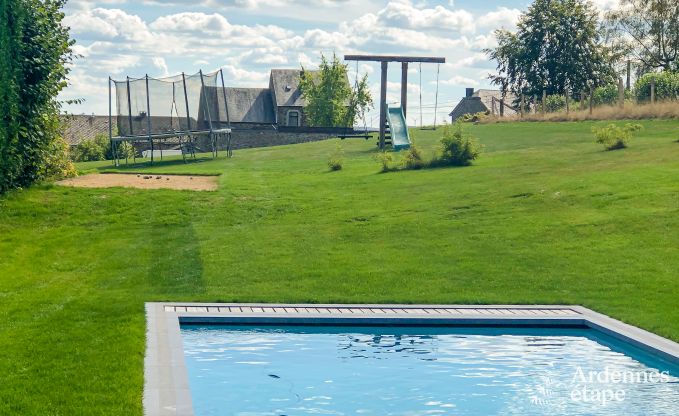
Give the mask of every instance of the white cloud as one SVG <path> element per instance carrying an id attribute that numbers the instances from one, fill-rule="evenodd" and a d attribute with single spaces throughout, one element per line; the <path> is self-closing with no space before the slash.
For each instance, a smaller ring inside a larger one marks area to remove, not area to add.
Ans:
<path id="1" fill-rule="evenodd" d="M 470 12 L 461 9 L 457 10 L 453 10 L 442 6 L 437 6 L 433 8 L 417 8 L 409 1 L 402 1 L 398 2 L 391 2 L 377 14 L 380 20 L 396 27 L 404 27 L 414 29 L 425 29 L 425 28 L 450 31 L 469 32 L 473 32 L 475 29 L 474 17 Z"/>
<path id="2" fill-rule="evenodd" d="M 152 60 L 153 66 L 158 69 L 162 73 L 159 75 L 165 77 L 169 75 L 170 75 L 169 72 L 167 64 L 164 58 L 160 57 L 153 57 Z"/>
<path id="3" fill-rule="evenodd" d="M 510 30 L 514 30 L 518 22 L 522 12 L 517 9 L 511 9 L 504 7 L 500 7 L 496 10 L 485 14 L 479 17 L 477 21 L 479 27 L 485 28 L 493 30 L 502 28 Z"/>
<path id="4" fill-rule="evenodd" d="M 194 0 L 170 0 L 175 6 L 169 14 L 157 3 L 146 2 L 149 13 L 140 16 L 133 13 L 132 2 L 111 9 L 96 7 L 97 3 L 74 0 L 66 20 L 78 42 L 74 50 L 85 58 L 76 61 L 71 84 L 65 95 L 81 94 L 88 99 L 85 112 L 101 112 L 107 109 L 105 89 L 107 77 L 139 76 L 147 72 L 162 76 L 172 71 L 192 73 L 199 69 L 224 68 L 225 81 L 228 85 L 267 87 L 269 69 L 276 67 L 317 67 L 319 54 L 342 56 L 347 53 L 361 53 L 445 56 L 450 63 L 441 67 L 441 100 L 447 95 L 457 98 L 462 95 L 458 87 L 482 85 L 480 81 L 493 66 L 480 50 L 496 43 L 491 31 L 498 25 L 515 25 L 517 13 L 516 9 L 500 8 L 483 13 L 473 13 L 454 6 L 436 6 L 405 0 L 338 0 L 289 0 L 284 8 L 280 0 Z M 379 64 L 359 63 L 359 74 L 369 73 L 371 90 L 378 95 Z M 423 95 L 433 95 L 436 72 L 434 65 L 423 65 Z M 414 104 L 419 94 L 417 66 L 411 65 L 411 82 L 408 86 L 409 101 Z M 390 83 L 389 96 L 394 99 L 400 98 L 400 86 Z M 401 69 L 390 65 L 390 82 L 397 82 Z M 247 17 L 256 12 L 258 17 L 274 15 L 276 19 L 254 19 Z M 286 21 L 284 12 L 295 15 L 295 22 Z M 350 78 L 355 77 L 355 64 L 350 64 Z M 313 23 L 299 23 L 310 16 L 315 16 Z M 258 24 L 253 22 L 276 22 L 276 24 Z"/>
<path id="5" fill-rule="evenodd" d="M 479 81 L 470 78 L 457 75 L 447 79 L 439 81 L 442 85 L 463 86 L 475 86 L 479 85 Z"/>

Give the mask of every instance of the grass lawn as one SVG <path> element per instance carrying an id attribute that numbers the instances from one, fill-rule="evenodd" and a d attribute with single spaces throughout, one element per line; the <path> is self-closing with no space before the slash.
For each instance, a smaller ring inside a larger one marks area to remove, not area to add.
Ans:
<path id="1" fill-rule="evenodd" d="M 0 200 L 0 414 L 47 415 L 141 415 L 145 321 L 144 301 L 483 303 L 577 303 L 679 341 L 679 171 L 679 121 L 648 121 L 627 150 L 604 152 L 593 140 L 590 123 L 535 123 L 468 126 L 486 147 L 483 156 L 471 167 L 379 174 L 372 141 L 344 141 L 345 170 L 329 173 L 326 164 L 338 141 L 237 151 L 234 158 L 187 164 L 169 160 L 149 168 L 129 166 L 120 170 L 166 173 L 221 174 L 219 192 L 116 189 L 79 189 L 45 185 L 11 193 Z M 413 130 L 414 139 L 427 155 L 435 146 L 440 132 Z M 82 172 L 111 169 L 108 163 L 81 164 Z"/>

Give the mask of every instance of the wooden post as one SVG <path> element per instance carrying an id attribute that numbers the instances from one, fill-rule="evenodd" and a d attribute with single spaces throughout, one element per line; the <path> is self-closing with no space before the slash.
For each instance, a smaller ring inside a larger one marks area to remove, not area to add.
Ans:
<path id="1" fill-rule="evenodd" d="M 408 75 L 408 62 L 402 62 L 401 86 L 401 107 L 405 118 L 407 114 L 407 97 Z"/>
<path id="2" fill-rule="evenodd" d="M 501 118 L 504 117 L 504 100 L 502 97 L 499 101 L 499 114 Z"/>
<path id="3" fill-rule="evenodd" d="M 546 111 L 546 107 L 547 91 L 543 89 L 542 100 L 542 115 L 544 118 Z"/>
<path id="4" fill-rule="evenodd" d="M 533 97 L 533 113 L 536 114 L 538 113 L 538 97 L 539 96 L 535 95 Z"/>
<path id="5" fill-rule="evenodd" d="M 592 87 L 590 87 L 589 102 L 589 114 L 592 115 L 593 113 L 593 104 L 594 92 L 594 88 Z"/>
<path id="6" fill-rule="evenodd" d="M 655 104 L 656 98 L 656 84 L 655 77 L 654 75 L 651 79 L 651 104 Z"/>
<path id="7" fill-rule="evenodd" d="M 568 87 L 565 87 L 565 93 L 564 91 L 566 110 L 566 114 L 568 115 L 570 111 L 569 106 L 569 92 Z"/>
<path id="8" fill-rule="evenodd" d="M 524 117 L 525 105 L 525 97 L 523 93 L 521 94 L 520 103 L 520 117 L 522 118 Z"/>
<path id="9" fill-rule="evenodd" d="M 620 76 L 619 81 L 619 86 L 618 84 L 619 93 L 619 107 L 622 108 L 624 107 L 625 99 L 625 87 L 623 81 L 623 80 Z"/>
<path id="10" fill-rule="evenodd" d="M 580 111 L 584 111 L 585 109 L 585 102 L 586 92 L 585 90 L 581 90 L 580 95 Z"/>
<path id="11" fill-rule="evenodd" d="M 381 64 L 381 71 L 380 104 L 380 115 L 379 138 L 379 146 L 382 151 L 385 147 L 386 123 L 387 107 L 386 100 L 387 82 L 387 78 L 388 62 L 384 61 Z"/>
<path id="12" fill-rule="evenodd" d="M 631 60 L 627 60 L 627 70 L 626 89 L 629 91 L 631 88 Z"/>

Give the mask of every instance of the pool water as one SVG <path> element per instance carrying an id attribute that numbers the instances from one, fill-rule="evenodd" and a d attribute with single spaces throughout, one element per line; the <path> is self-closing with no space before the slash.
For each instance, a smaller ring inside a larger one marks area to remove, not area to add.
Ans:
<path id="1" fill-rule="evenodd" d="M 440 328 L 418 327 L 266 327 L 182 325 L 181 329 L 194 411 L 197 416 L 218 415 L 260 416 L 327 415 L 615 415 L 679 415 L 679 373 L 676 367 L 589 329 Z"/>

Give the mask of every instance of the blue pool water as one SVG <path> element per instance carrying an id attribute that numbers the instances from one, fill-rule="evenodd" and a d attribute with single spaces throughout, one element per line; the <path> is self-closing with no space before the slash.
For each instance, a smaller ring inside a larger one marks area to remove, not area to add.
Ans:
<path id="1" fill-rule="evenodd" d="M 194 409 L 197 416 L 218 415 L 258 416 L 331 415 L 471 415 L 679 415 L 679 373 L 677 368 L 591 330 L 583 329 L 526 329 L 395 327 L 265 327 L 182 325 L 181 329 Z"/>

